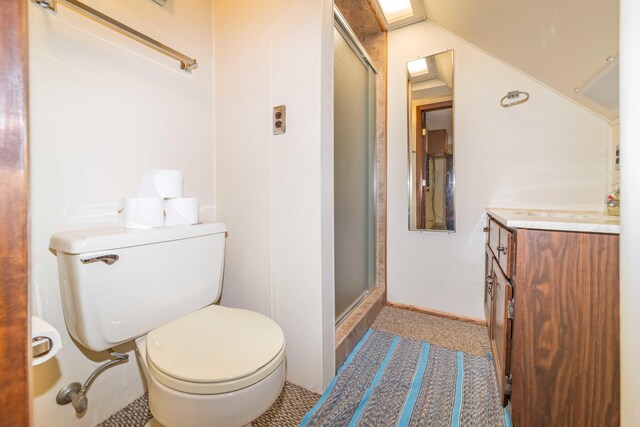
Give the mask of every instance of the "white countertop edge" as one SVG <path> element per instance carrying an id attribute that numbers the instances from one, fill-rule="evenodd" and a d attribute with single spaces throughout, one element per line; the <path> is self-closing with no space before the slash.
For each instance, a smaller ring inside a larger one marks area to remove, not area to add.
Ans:
<path id="1" fill-rule="evenodd" d="M 487 213 L 505 226 L 512 228 L 539 229 L 543 230 L 598 233 L 605 234 L 620 234 L 620 224 L 615 224 L 594 222 L 583 219 L 559 218 L 550 217 L 540 218 L 528 218 L 522 215 L 518 215 L 517 212 L 555 212 L 549 210 L 527 209 L 486 208 Z M 597 216 L 600 215 L 604 218 L 609 218 L 597 212 L 574 211 L 577 215 L 586 214 Z M 559 211 L 557 212 L 567 213 L 571 211 Z"/>

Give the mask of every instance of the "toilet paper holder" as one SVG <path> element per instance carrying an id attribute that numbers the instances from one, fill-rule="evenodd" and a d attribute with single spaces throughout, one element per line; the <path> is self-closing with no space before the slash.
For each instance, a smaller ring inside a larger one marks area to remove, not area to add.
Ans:
<path id="1" fill-rule="evenodd" d="M 52 342 L 50 338 L 46 337 L 39 336 L 32 339 L 32 357 L 38 357 L 43 355 L 47 353 L 51 350 L 52 346 Z"/>

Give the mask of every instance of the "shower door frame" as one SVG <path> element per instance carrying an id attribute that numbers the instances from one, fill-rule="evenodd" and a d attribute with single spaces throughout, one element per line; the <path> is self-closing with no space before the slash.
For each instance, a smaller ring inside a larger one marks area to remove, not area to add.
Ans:
<path id="1" fill-rule="evenodd" d="M 344 17 L 334 4 L 334 26 L 351 48 L 368 72 L 368 124 L 368 157 L 370 170 L 368 190 L 370 191 L 369 198 L 369 208 L 368 227 L 371 232 L 369 237 L 368 258 L 370 262 L 367 287 L 364 292 L 349 305 L 343 313 L 335 313 L 335 322 L 336 328 L 362 303 L 376 286 L 376 255 L 377 233 L 376 227 L 377 221 L 376 199 L 377 191 L 377 168 L 376 139 L 377 105 L 376 99 L 377 95 L 377 84 L 376 77 L 379 73 L 373 62 Z M 337 283 L 334 277 L 334 287 Z"/>

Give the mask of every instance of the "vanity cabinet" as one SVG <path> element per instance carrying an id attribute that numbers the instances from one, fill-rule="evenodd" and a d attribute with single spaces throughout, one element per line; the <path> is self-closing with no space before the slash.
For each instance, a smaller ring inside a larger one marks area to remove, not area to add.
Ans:
<path id="1" fill-rule="evenodd" d="M 504 405 L 510 401 L 513 424 L 517 427 L 556 426 L 619 426 L 619 386 L 619 239 L 617 234 L 559 231 L 507 227 L 489 215 L 485 256 L 485 311 L 495 367 Z"/>

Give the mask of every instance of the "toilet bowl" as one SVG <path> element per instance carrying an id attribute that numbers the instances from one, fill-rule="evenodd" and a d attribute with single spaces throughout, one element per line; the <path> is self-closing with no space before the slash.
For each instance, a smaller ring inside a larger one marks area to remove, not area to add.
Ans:
<path id="1" fill-rule="evenodd" d="M 154 330 L 136 340 L 137 354 L 148 384 L 150 409 L 155 419 L 154 425 L 190 427 L 236 427 L 248 424 L 267 410 L 277 398 L 283 388 L 285 377 L 284 338 L 278 325 L 267 317 L 251 311 L 212 305 Z"/>
<path id="2" fill-rule="evenodd" d="M 283 388 L 285 373 L 285 344 L 283 332 L 275 322 L 264 315 L 247 310 L 212 305 L 221 297 L 226 227 L 220 223 L 203 223 L 198 225 L 144 230 L 128 230 L 117 228 L 83 230 L 58 233 L 51 237 L 50 247 L 56 251 L 64 317 L 68 330 L 78 343 L 93 351 L 103 351 L 135 339 L 139 361 L 148 384 L 150 409 L 156 426 L 160 423 L 168 427 L 241 427 L 256 419 L 274 403 Z"/>

